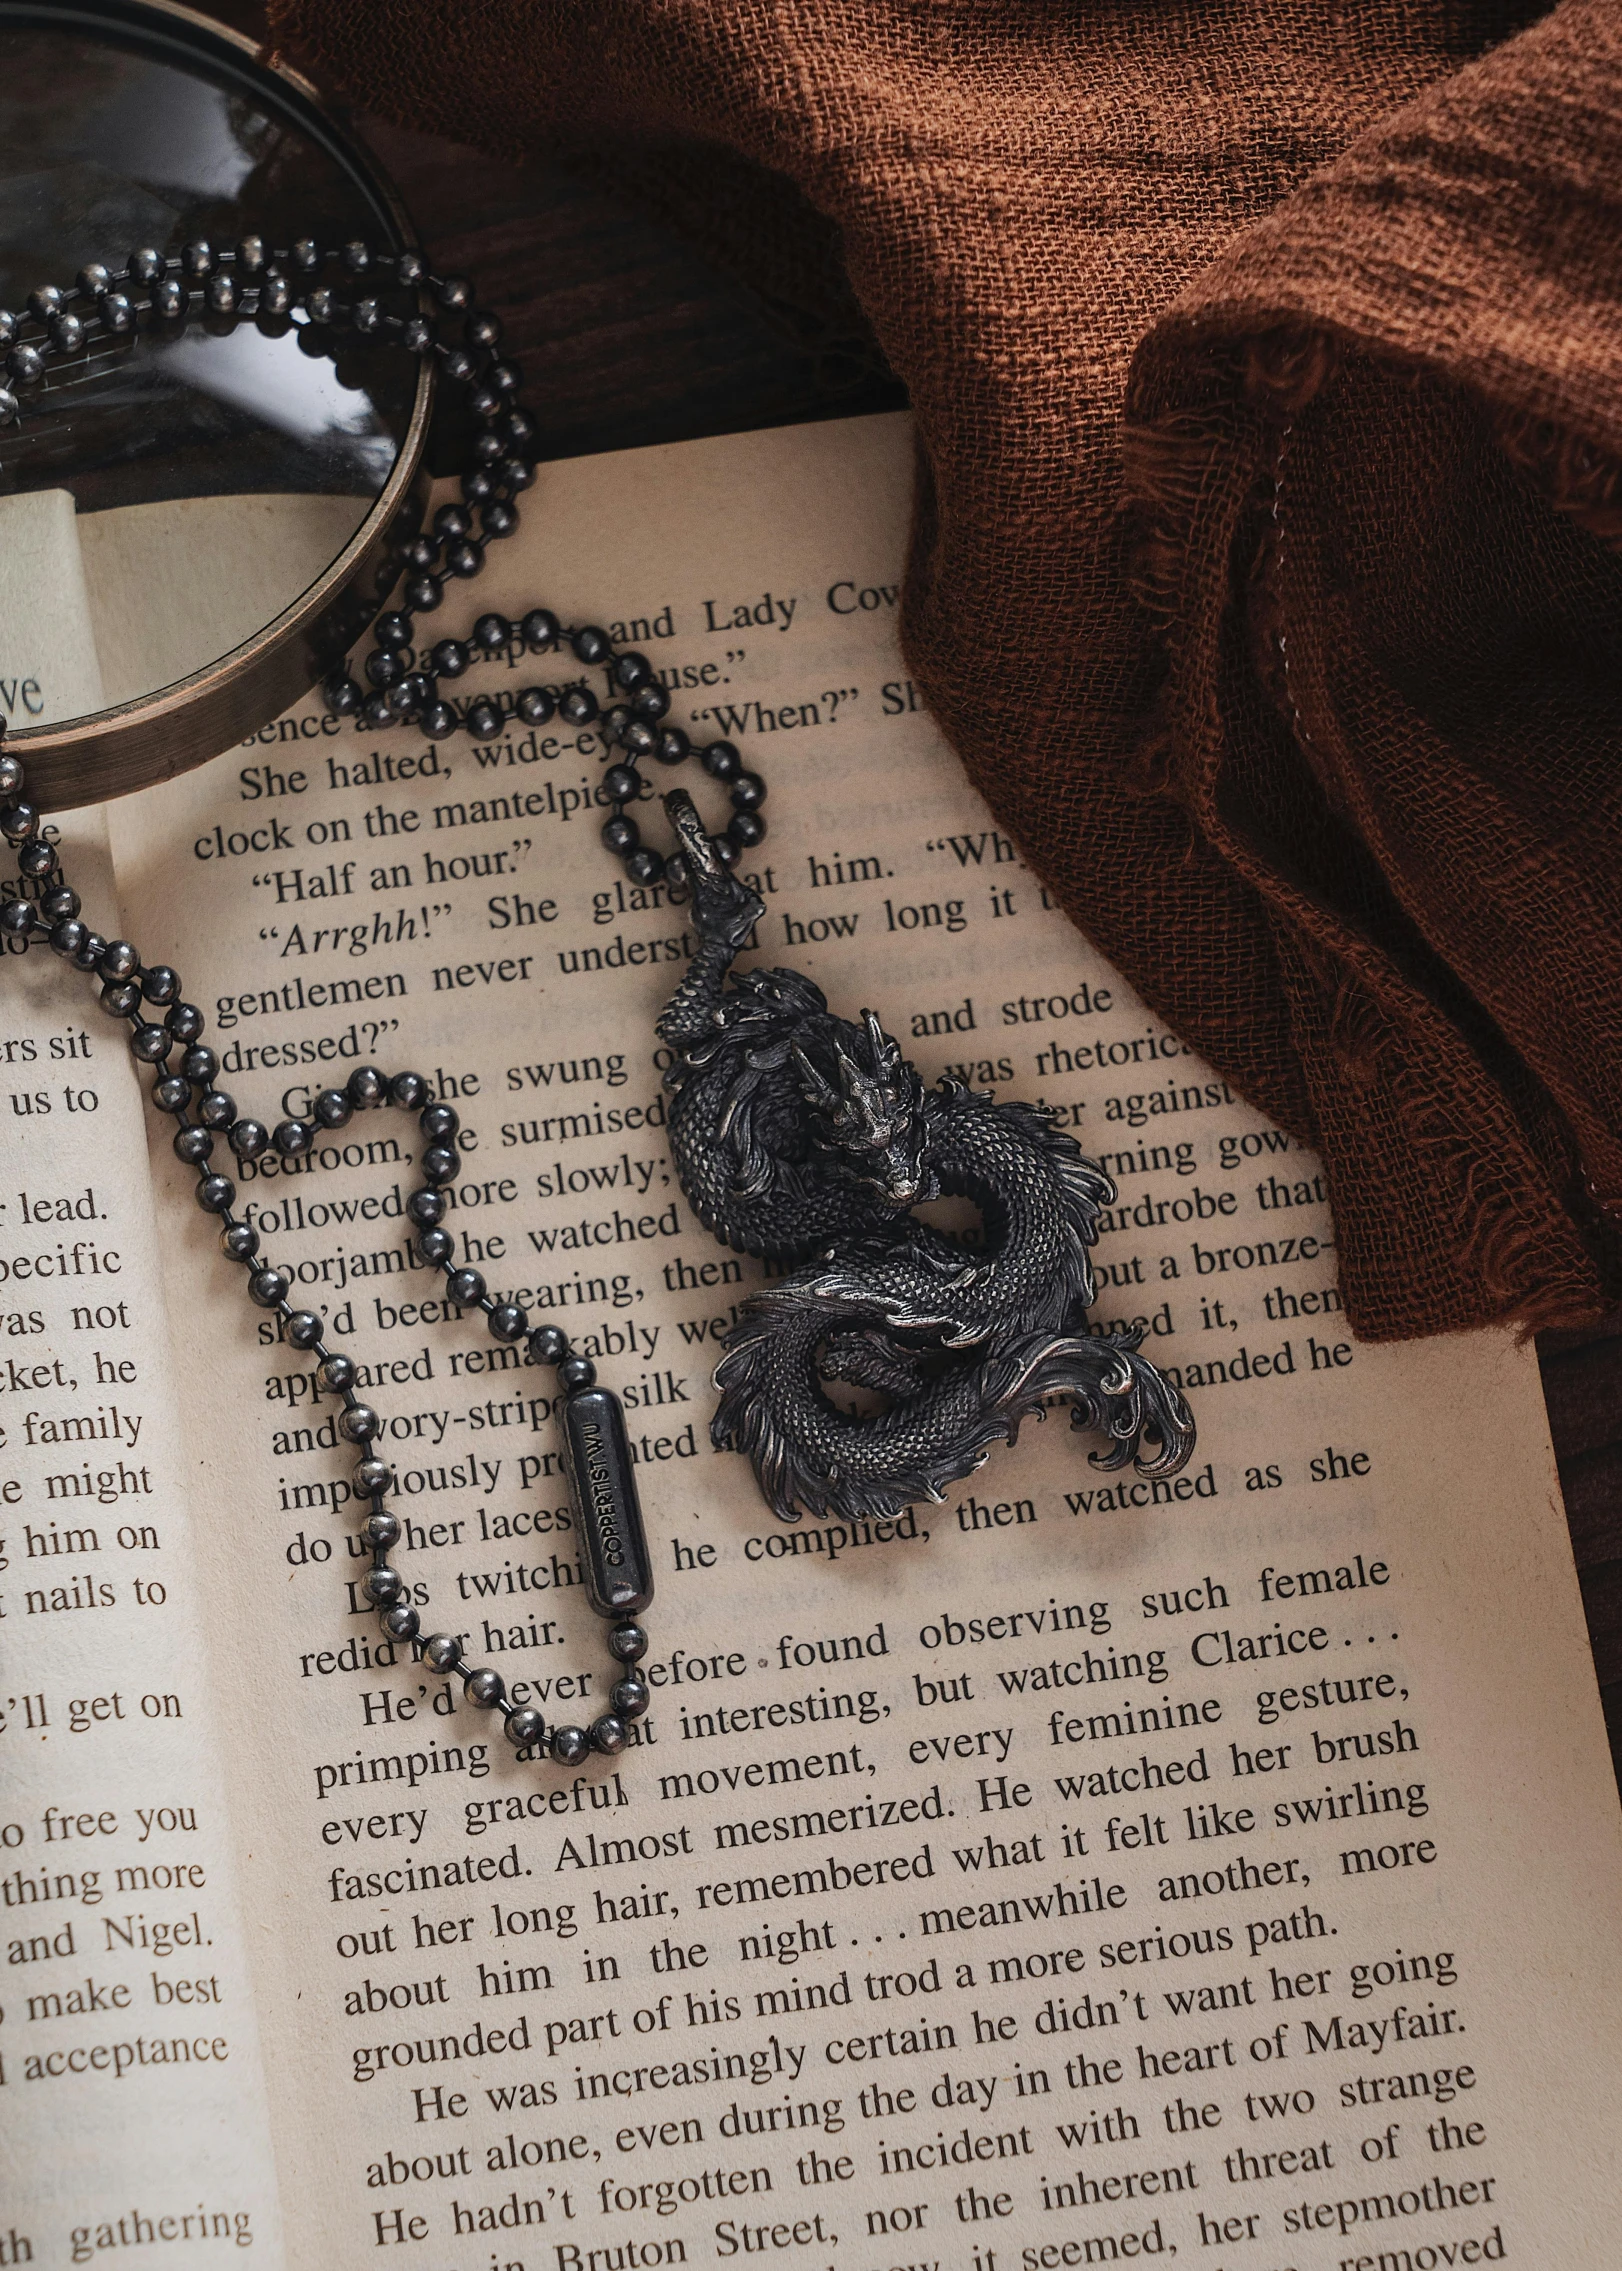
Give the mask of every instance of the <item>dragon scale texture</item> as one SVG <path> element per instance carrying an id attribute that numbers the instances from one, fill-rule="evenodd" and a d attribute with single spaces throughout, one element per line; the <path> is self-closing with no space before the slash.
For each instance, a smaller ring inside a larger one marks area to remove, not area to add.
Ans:
<path id="1" fill-rule="evenodd" d="M 1186 1402 L 1138 1351 L 1138 1333 L 1094 1334 L 1083 1323 L 1095 1293 L 1089 1252 L 1114 1185 L 1042 1111 L 945 1080 L 929 1092 L 869 1011 L 857 1026 L 832 1014 L 817 985 L 794 971 L 731 972 L 763 907 L 719 861 L 688 796 L 666 797 L 691 879 L 699 949 L 658 1024 L 675 1057 L 666 1077 L 673 1162 L 694 1213 L 721 1240 L 789 1273 L 745 1302 L 714 1377 L 720 1396 L 711 1439 L 749 1455 L 763 1492 L 778 1515 L 889 1518 L 920 1498 L 935 1500 L 1055 1397 L 1071 1400 L 1073 1425 L 1106 1433 L 1112 1448 L 1093 1463 L 1166 1476 L 1185 1464 L 1196 1438 Z M 965 1197 L 981 1214 L 982 1239 L 974 1244 L 917 1220 L 910 1209 L 941 1197 Z M 849 1409 L 828 1392 L 839 1385 L 881 1392 L 889 1408 L 874 1415 Z"/>

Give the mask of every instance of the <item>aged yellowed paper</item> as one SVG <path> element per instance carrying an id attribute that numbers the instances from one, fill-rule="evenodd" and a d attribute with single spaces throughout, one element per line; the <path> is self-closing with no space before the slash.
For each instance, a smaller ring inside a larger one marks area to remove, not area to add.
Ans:
<path id="1" fill-rule="evenodd" d="M 464 1118 L 455 1230 L 492 1285 L 565 1326 L 625 1397 L 656 1564 L 651 1713 L 631 1751 L 576 1776 L 513 1761 L 491 1722 L 377 1635 L 331 1405 L 245 1304 L 160 1137 L 153 1168 L 218 1717 L 290 2262 L 593 2271 L 780 2258 L 788 2271 L 1037 2271 L 1174 2254 L 1225 2270 L 1608 2261 L 1617 2043 L 1617 1808 L 1531 1355 L 1501 1336 L 1368 1349 L 1344 1330 L 1322 1170 L 1198 1063 L 1053 909 L 933 732 L 895 645 L 911 454 L 905 420 L 878 418 L 547 467 L 475 595 L 479 609 L 544 602 L 641 645 L 697 734 L 733 737 L 770 781 L 760 957 L 808 969 L 845 1013 L 870 1005 L 925 1071 L 1048 1102 L 1116 1179 L 1096 1322 L 1137 1321 L 1196 1409 L 1200 1450 L 1170 1487 L 1098 1473 L 1058 1412 L 951 1493 L 887 1526 L 775 1524 L 738 1458 L 709 1449 L 710 1366 L 760 1272 L 697 1228 L 669 1171 L 653 1020 L 692 951 L 681 908 L 627 886 L 597 841 L 602 753 L 590 730 L 514 728 L 484 750 L 338 726 L 313 702 L 212 766 L 114 811 L 113 844 L 129 933 L 201 988 L 225 1088 L 271 1120 L 364 1061 L 421 1067 Z M 308 1167 L 241 1177 L 242 1202 L 386 1413 L 414 1594 L 552 1719 L 589 1719 L 606 1687 L 549 1406 L 551 1372 L 509 1361 L 406 1252 L 414 1124 L 357 1116 Z M 126 2190 L 82 2179 L 27 2195 L 49 2240 L 116 2220 Z M 562 681 L 557 662 L 512 656 L 471 672 L 458 693 Z M 93 2076 L 51 2100 L 79 2124 L 136 2118 Z M 194 2139 L 152 2135 L 153 2177 L 195 2182 Z"/>

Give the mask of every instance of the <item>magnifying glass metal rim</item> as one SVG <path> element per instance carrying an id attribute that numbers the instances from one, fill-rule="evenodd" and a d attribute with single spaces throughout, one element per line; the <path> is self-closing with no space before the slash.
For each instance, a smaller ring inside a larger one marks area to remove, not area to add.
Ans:
<path id="1" fill-rule="evenodd" d="M 431 357 L 421 360 L 411 415 L 388 481 L 339 555 L 295 601 L 245 642 L 199 670 L 157 691 L 63 724 L 8 731 L 7 743 L 27 766 L 31 795 L 47 813 L 102 802 L 181 774 L 243 741 L 306 694 L 350 649 L 373 612 L 357 595 L 371 592 L 397 517 L 410 498 L 426 495 L 425 444 L 433 406 L 435 378 Z M 89 4 L 16 5 L 0 0 L 0 31 L 8 26 L 132 34 L 153 51 L 172 48 L 176 61 L 223 61 L 250 83 L 276 82 L 275 108 L 340 160 L 387 218 L 398 249 L 416 249 L 416 236 L 397 192 L 369 157 L 334 125 L 312 83 L 243 36 L 172 0 L 89 0 Z"/>

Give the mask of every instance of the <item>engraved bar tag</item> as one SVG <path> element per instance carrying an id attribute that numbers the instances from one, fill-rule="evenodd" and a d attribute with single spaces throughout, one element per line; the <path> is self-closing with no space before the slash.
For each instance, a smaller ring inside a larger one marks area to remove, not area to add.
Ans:
<path id="1" fill-rule="evenodd" d="M 564 1443 L 584 1536 L 588 1596 L 595 1612 L 606 1619 L 633 1616 L 645 1609 L 653 1597 L 654 1586 L 620 1401 L 609 1389 L 595 1386 L 570 1396 L 562 1409 Z"/>

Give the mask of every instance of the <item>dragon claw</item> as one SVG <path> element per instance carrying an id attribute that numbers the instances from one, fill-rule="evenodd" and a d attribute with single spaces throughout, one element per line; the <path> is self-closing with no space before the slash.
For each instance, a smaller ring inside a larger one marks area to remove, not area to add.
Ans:
<path id="1" fill-rule="evenodd" d="M 734 952 L 742 950 L 765 911 L 764 901 L 729 871 L 718 856 L 691 796 L 682 789 L 666 794 L 663 801 L 686 862 L 692 893 L 692 922 L 700 937 L 725 945 Z"/>

